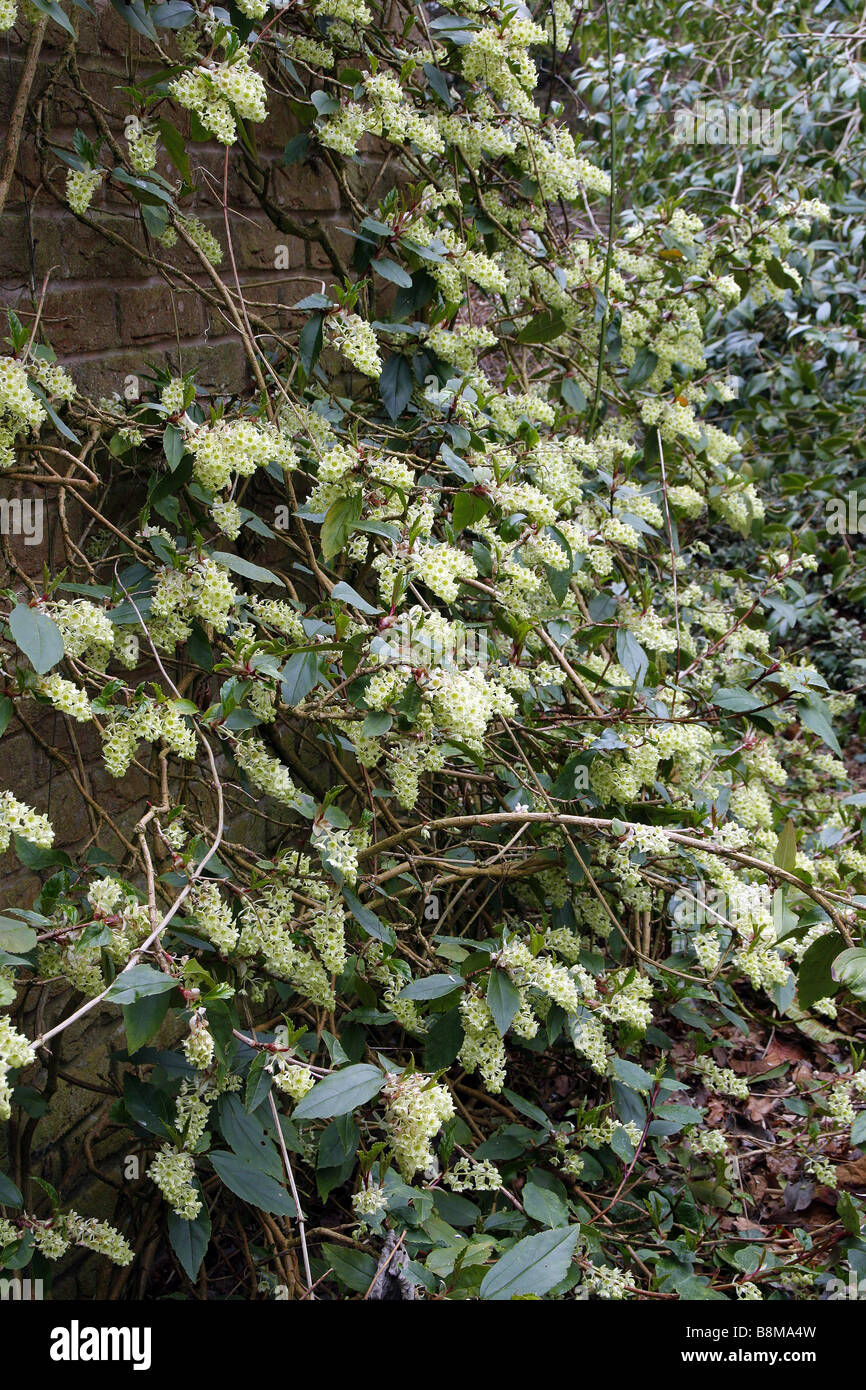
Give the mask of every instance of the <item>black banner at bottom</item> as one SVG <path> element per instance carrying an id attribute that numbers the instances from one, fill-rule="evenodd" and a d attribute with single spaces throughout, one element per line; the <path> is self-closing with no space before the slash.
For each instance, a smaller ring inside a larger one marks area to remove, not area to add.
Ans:
<path id="1" fill-rule="evenodd" d="M 649 1361 L 657 1374 L 684 1367 L 739 1372 L 742 1367 L 771 1372 L 796 1366 L 832 1370 L 851 1346 L 862 1317 L 855 1300 L 726 1304 L 665 1300 L 594 1302 L 525 1300 L 502 1321 L 503 1304 L 473 1302 L 447 1310 L 434 1300 L 404 1303 L 389 1316 L 379 1303 L 367 1306 L 360 1298 L 342 1304 L 223 1301 L 164 1301 L 108 1303 L 79 1303 L 8 1297 L 0 1300 L 0 1330 L 25 1352 L 27 1373 L 62 1379 L 65 1373 L 129 1372 L 138 1375 L 236 1372 L 246 1360 L 257 1377 L 268 1368 L 285 1368 L 322 1348 L 324 1372 L 331 1373 L 340 1350 L 362 1372 L 365 1344 L 373 1367 L 382 1335 L 388 1338 L 388 1362 L 398 1355 L 401 1335 L 413 1338 L 407 1353 L 411 1358 L 422 1323 L 425 1336 L 463 1334 L 459 1343 L 439 1342 L 444 1360 L 439 1370 L 462 1371 L 477 1358 L 487 1373 L 497 1352 L 513 1356 L 514 1337 L 533 1329 L 568 1341 L 535 1343 L 541 1362 L 557 1347 L 571 1359 L 579 1347 L 603 1355 L 607 1347 L 621 1367 L 623 1355 Z M 315 1339 L 326 1326 L 331 1337 L 325 1344 Z"/>

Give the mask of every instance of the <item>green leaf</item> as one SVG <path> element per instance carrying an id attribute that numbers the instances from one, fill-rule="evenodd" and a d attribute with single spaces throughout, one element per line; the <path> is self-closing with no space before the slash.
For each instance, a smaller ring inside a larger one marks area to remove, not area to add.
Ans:
<path id="1" fill-rule="evenodd" d="M 521 1198 L 524 1209 L 531 1218 L 541 1224 L 554 1228 L 567 1226 L 569 1221 L 569 1213 L 565 1188 L 560 1181 L 540 1168 L 531 1171 L 521 1193 Z"/>
<path id="2" fill-rule="evenodd" d="M 797 842 L 795 829 L 792 820 L 788 818 L 778 838 L 774 856 L 774 862 L 776 866 L 790 872 L 796 867 L 797 851 Z"/>
<path id="3" fill-rule="evenodd" d="M 381 921 L 373 911 L 363 905 L 352 891 L 343 886 L 342 895 L 354 918 L 368 935 L 389 945 L 395 945 L 395 936 L 392 928 Z"/>
<path id="4" fill-rule="evenodd" d="M 841 1221 L 844 1228 L 849 1235 L 859 1238 L 861 1230 L 861 1220 L 859 1206 L 848 1192 L 844 1192 L 839 1195 L 836 1205 L 836 1212 Z"/>
<path id="5" fill-rule="evenodd" d="M 267 1069 L 270 1058 L 268 1053 L 259 1050 L 251 1065 L 248 1074 L 245 1095 L 245 1108 L 248 1113 L 254 1113 L 266 1098 L 273 1082 L 273 1074 Z"/>
<path id="6" fill-rule="evenodd" d="M 488 496 L 474 492 L 459 492 L 454 498 L 452 520 L 455 532 L 459 532 L 484 517 L 491 509 L 492 501 Z"/>
<path id="7" fill-rule="evenodd" d="M 431 1000 L 446 996 L 464 985 L 461 977 L 446 973 L 432 975 L 412 982 L 403 988 L 399 993 L 398 998 L 417 1000 Z"/>
<path id="8" fill-rule="evenodd" d="M 154 42 L 159 42 L 157 31 L 141 0 L 131 0 L 131 3 L 125 3 L 121 0 L 111 0 L 113 7 L 136 32 L 148 38 Z"/>
<path id="9" fill-rule="evenodd" d="M 64 657 L 64 644 L 59 628 L 48 615 L 19 603 L 10 613 L 9 621 L 13 639 L 38 674 L 44 675 Z"/>
<path id="10" fill-rule="evenodd" d="M 546 343 L 560 336 L 565 331 L 565 325 L 562 315 L 557 312 L 549 312 L 545 311 L 535 316 L 517 335 L 517 342 L 524 344 L 541 344 Z"/>
<path id="11" fill-rule="evenodd" d="M 76 38 L 76 32 L 72 23 L 56 0 L 34 0 L 35 5 L 41 12 L 50 16 L 63 29 L 74 38 Z"/>
<path id="12" fill-rule="evenodd" d="M 505 1253 L 485 1276 L 480 1287 L 480 1297 L 485 1300 L 502 1301 L 525 1295 L 543 1296 L 563 1280 L 567 1275 L 580 1230 L 578 1225 L 525 1237 Z"/>
<path id="13" fill-rule="evenodd" d="M 334 1073 L 316 1084 L 298 1104 L 293 1111 L 293 1120 L 329 1119 L 350 1112 L 374 1098 L 384 1085 L 385 1077 L 380 1068 L 367 1064 L 357 1064 Z"/>
<path id="14" fill-rule="evenodd" d="M 832 965 L 832 977 L 843 985 L 855 996 L 866 999 L 866 948 L 849 948 L 836 957 Z"/>
<path id="15" fill-rule="evenodd" d="M 169 991 L 177 987 L 177 980 L 147 965 L 136 965 L 120 973 L 114 981 L 106 996 L 106 1000 L 116 1004 L 129 1005 L 144 997 Z"/>
<path id="16" fill-rule="evenodd" d="M 377 1272 L 377 1263 L 372 1257 L 362 1252 L 328 1243 L 323 1243 L 322 1250 L 325 1259 L 341 1282 L 354 1292 L 365 1293 L 370 1286 Z"/>
<path id="17" fill-rule="evenodd" d="M 321 545 L 323 557 L 329 559 L 341 551 L 356 523 L 360 519 L 362 508 L 362 495 L 357 492 L 348 497 L 339 498 L 328 508 L 321 532 Z"/>
<path id="18" fill-rule="evenodd" d="M 0 919 L 0 949 L 14 954 L 26 954 L 37 945 L 37 934 L 33 929 L 25 924 L 3 915 Z"/>
<path id="19" fill-rule="evenodd" d="M 163 451 L 171 469 L 174 471 L 180 463 L 186 452 L 184 437 L 176 425 L 169 423 L 164 430 L 163 439 Z"/>
<path id="20" fill-rule="evenodd" d="M 171 162 L 187 184 L 192 184 L 192 179 L 188 155 L 183 137 L 170 121 L 165 118 L 160 118 L 158 124 L 161 141 Z"/>
<path id="21" fill-rule="evenodd" d="M 617 629 L 616 642 L 617 661 L 638 686 L 642 686 L 649 664 L 646 653 L 631 631 L 621 627 Z"/>
<path id="22" fill-rule="evenodd" d="M 520 992 L 506 972 L 495 968 L 489 974 L 486 999 L 499 1035 L 504 1036 L 520 1008 L 521 1002 Z"/>
<path id="23" fill-rule="evenodd" d="M 454 104 L 446 74 L 434 65 L 429 63 L 422 64 L 423 71 L 431 88 L 446 106 L 451 109 Z"/>
<path id="24" fill-rule="evenodd" d="M 764 263 L 764 268 L 771 281 L 779 288 L 788 288 L 796 292 L 799 291 L 800 287 L 797 280 L 777 257 L 772 257 Z"/>
<path id="25" fill-rule="evenodd" d="M 206 1201 L 199 1182 L 195 1179 L 192 1185 L 196 1188 L 202 1205 L 198 1216 L 193 1220 L 185 1220 L 172 1210 L 168 1213 L 167 1225 L 170 1242 L 186 1274 L 191 1280 L 195 1280 L 209 1245 L 211 1233 L 211 1223 Z"/>
<path id="26" fill-rule="evenodd" d="M 220 1179 L 229 1190 L 246 1202 L 266 1212 L 293 1218 L 297 1217 L 297 1210 L 294 1203 L 279 1182 L 268 1174 L 260 1171 L 250 1163 L 230 1152 L 210 1152 L 209 1158 Z"/>
<path id="27" fill-rule="evenodd" d="M 252 563 L 241 557 L 229 552 L 213 551 L 210 556 L 214 561 L 240 575 L 253 581 L 285 587 L 284 582 L 270 570 Z"/>
<path id="28" fill-rule="evenodd" d="M 819 708 L 815 703 L 798 706 L 798 716 L 802 724 L 821 739 L 835 753 L 837 757 L 842 758 L 842 751 L 829 719 L 823 707 Z"/>
<path id="29" fill-rule="evenodd" d="M 23 1198 L 21 1193 L 17 1186 L 4 1174 L 0 1173 L 0 1205 L 14 1208 L 23 1206 Z"/>
<path id="30" fill-rule="evenodd" d="M 370 739 L 381 737 L 389 731 L 393 724 L 393 716 L 385 711 L 372 711 L 365 716 L 362 728 L 363 738 Z"/>
<path id="31" fill-rule="evenodd" d="M 289 707 L 295 707 L 315 688 L 319 680 L 319 657 L 315 651 L 295 652 L 289 659 L 282 671 L 281 697 L 284 704 Z"/>
<path id="32" fill-rule="evenodd" d="M 330 596 L 332 600 L 336 600 L 348 603 L 363 613 L 370 615 L 381 614 L 384 610 L 379 606 L 374 606 L 362 597 L 354 588 L 344 581 L 340 581 L 333 589 Z"/>
<path id="33" fill-rule="evenodd" d="M 311 375 L 322 350 L 323 342 L 323 331 L 324 315 L 320 313 L 311 315 L 300 332 L 299 339 L 299 352 L 301 364 L 308 379 Z"/>
<path id="34" fill-rule="evenodd" d="M 765 704 L 766 700 L 756 696 L 750 692 L 737 686 L 716 690 L 710 697 L 712 703 L 719 708 L 737 713 L 748 713 L 760 708 Z"/>
<path id="35" fill-rule="evenodd" d="M 561 397 L 574 413 L 582 413 L 587 407 L 587 400 L 585 394 L 576 380 L 570 377 L 565 377 L 561 385 Z"/>
<path id="36" fill-rule="evenodd" d="M 613 1070 L 617 1077 L 632 1089 L 642 1092 L 647 1093 L 653 1088 L 653 1076 L 636 1064 L 626 1059 L 615 1057 L 612 1063 Z"/>
<path id="37" fill-rule="evenodd" d="M 122 1008 L 129 1056 L 133 1055 L 158 1032 L 168 1011 L 170 1002 L 168 989 L 144 995 Z"/>
<path id="38" fill-rule="evenodd" d="M 436 1072 L 450 1065 L 456 1058 L 463 1044 L 465 1035 L 459 1009 L 455 1007 L 443 1013 L 434 1016 L 425 1036 L 424 1057 L 424 1069 L 429 1072 Z"/>
<path id="39" fill-rule="evenodd" d="M 381 398 L 391 419 L 395 420 L 399 418 L 411 398 L 413 391 L 413 379 L 410 364 L 406 358 L 397 354 L 392 354 L 386 362 L 379 380 L 379 387 Z"/>
<path id="40" fill-rule="evenodd" d="M 840 987 L 832 972 L 833 963 L 839 956 L 845 941 L 839 933 L 832 932 L 819 937 L 805 952 L 797 972 L 797 999 L 801 1009 L 809 1009 L 816 1001 L 834 995 Z"/>
<path id="41" fill-rule="evenodd" d="M 371 262 L 373 269 L 383 278 L 403 288 L 412 288 L 412 276 L 399 264 L 387 258 L 378 258 Z"/>
<path id="42" fill-rule="evenodd" d="M 19 860 L 24 866 L 37 870 L 56 867 L 72 868 L 72 860 L 64 851 L 44 848 L 34 844 L 19 835 L 14 835 L 14 842 L 16 853 Z"/>
<path id="43" fill-rule="evenodd" d="M 634 361 L 627 374 L 626 383 L 629 389 L 635 389 L 648 380 L 655 370 L 658 364 L 658 356 L 644 345 L 637 353 Z"/>
<path id="44" fill-rule="evenodd" d="M 260 1115 L 248 1112 L 236 1092 L 221 1096 L 217 1112 L 220 1131 L 235 1154 L 258 1171 L 262 1172 L 279 1181 L 283 1176 L 282 1160 L 269 1131 Z M 270 1124 L 270 1111 L 266 1117 Z"/>

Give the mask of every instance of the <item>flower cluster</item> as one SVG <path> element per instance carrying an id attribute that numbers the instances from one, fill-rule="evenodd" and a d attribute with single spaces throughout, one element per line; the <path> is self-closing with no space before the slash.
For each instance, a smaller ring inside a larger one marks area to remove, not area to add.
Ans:
<path id="1" fill-rule="evenodd" d="M 447 1090 L 422 1073 L 401 1074 L 389 1073 L 382 1093 L 385 1101 L 385 1121 L 388 1135 L 399 1170 L 407 1182 L 419 1171 L 427 1169 L 433 1161 L 433 1153 L 429 1142 L 455 1113 L 454 1104 Z"/>
<path id="2" fill-rule="evenodd" d="M 250 67 L 247 51 L 240 48 L 231 61 L 217 62 L 185 71 L 169 85 L 171 93 L 181 106 L 195 112 L 205 129 L 224 145 L 232 145 L 237 137 L 237 119 L 261 122 L 267 116 L 265 86 L 261 76 Z"/>

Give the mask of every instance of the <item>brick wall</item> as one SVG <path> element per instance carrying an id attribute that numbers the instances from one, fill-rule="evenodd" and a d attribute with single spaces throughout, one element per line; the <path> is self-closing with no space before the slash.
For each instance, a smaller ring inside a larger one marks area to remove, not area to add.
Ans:
<path id="1" fill-rule="evenodd" d="M 132 31 L 108 4 L 100 4 L 94 17 L 73 7 L 70 14 L 80 31 L 75 60 L 70 64 L 66 34 L 53 22 L 46 30 L 15 178 L 6 206 L 0 243 L 0 306 L 11 305 L 25 322 L 31 321 L 46 275 L 48 280 L 42 319 L 46 334 L 61 360 L 72 365 L 83 390 L 107 394 L 122 390 L 127 373 L 140 372 L 144 361 L 199 369 L 201 384 L 217 391 L 245 382 L 243 348 L 219 315 L 210 313 L 192 290 L 171 290 L 159 275 L 151 275 L 134 254 L 76 217 L 55 194 L 64 192 L 65 167 L 48 151 L 49 185 L 45 185 L 36 141 L 69 149 L 76 126 L 91 138 L 95 127 L 74 75 L 104 114 L 115 137 L 121 140 L 127 101 L 117 89 L 157 69 L 141 59 L 152 47 Z M 246 295 L 275 326 L 289 326 L 288 307 L 319 287 L 328 262 L 319 245 L 277 231 L 258 207 L 255 195 L 240 177 L 234 150 L 229 183 L 230 226 L 240 280 Z M 275 101 L 267 123 L 255 128 L 260 162 L 273 173 L 272 199 L 300 223 L 339 223 L 340 190 L 324 164 L 281 166 L 285 142 L 299 130 L 290 112 Z M 183 203 L 183 212 L 193 212 L 213 230 L 227 251 L 221 204 L 224 146 L 189 142 L 192 173 L 200 195 Z M 88 219 L 107 231 L 143 247 L 142 229 L 135 206 L 104 184 L 92 202 Z M 10 32 L 10 60 L 0 62 L 0 129 L 11 109 L 23 66 L 29 27 Z M 199 263 L 181 244 L 162 255 L 204 287 L 209 283 Z M 172 182 L 178 177 L 162 151 L 156 168 Z M 169 117 L 185 135 L 184 112 L 173 105 Z M 234 283 L 227 253 L 220 270 L 227 283 Z M 275 268 L 278 245 L 286 249 Z"/>

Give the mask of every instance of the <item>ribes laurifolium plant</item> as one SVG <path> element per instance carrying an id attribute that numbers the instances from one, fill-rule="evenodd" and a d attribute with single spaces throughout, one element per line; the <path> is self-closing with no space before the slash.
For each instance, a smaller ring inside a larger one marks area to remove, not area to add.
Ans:
<path id="1" fill-rule="evenodd" d="M 77 1213 L 23 1161 L 0 1180 L 0 1253 L 6 1268 L 44 1271 L 78 1245 L 132 1269 L 158 1192 L 164 1265 L 181 1292 L 207 1268 L 216 1233 L 239 1226 L 259 1296 L 351 1298 L 372 1291 L 384 1245 L 406 1295 L 463 1299 L 808 1296 L 829 1267 L 806 1231 L 776 1246 L 748 1197 L 750 1077 L 772 1027 L 796 1027 L 823 1049 L 821 1066 L 787 1076 L 778 1112 L 781 1176 L 838 1187 L 836 1166 L 864 1136 L 861 806 L 839 744 L 853 697 L 834 693 L 806 649 L 786 650 L 771 619 L 795 585 L 808 592 L 818 560 L 795 527 L 769 526 L 736 401 L 743 379 L 708 354 L 707 331 L 743 303 L 768 313 L 801 291 L 831 210 L 794 179 L 700 215 L 679 183 L 639 202 L 623 181 L 617 122 L 587 148 L 559 87 L 583 14 L 571 6 L 358 4 L 321 0 L 279 9 L 261 0 L 220 8 L 116 4 L 136 34 L 142 69 L 68 146 L 41 139 L 45 188 L 109 241 L 119 235 L 95 196 L 104 185 L 126 199 L 135 254 L 189 294 L 183 251 L 205 272 L 200 295 L 245 348 L 249 390 L 205 392 L 192 369 L 144 366 L 141 396 L 91 399 L 78 389 L 36 321 L 13 315 L 0 372 L 0 461 L 63 500 L 66 565 L 37 582 L 16 568 L 4 595 L 0 725 L 38 735 L 46 709 L 62 717 L 70 747 L 92 739 L 108 777 L 137 807 L 124 822 L 77 777 L 86 839 L 66 847 L 20 786 L 0 792 L 0 845 L 42 878 L 35 903 L 7 904 L 1 926 L 0 1113 L 16 1127 L 50 1114 L 68 1032 L 109 1016 L 124 1028 L 107 1119 L 120 1151 L 139 1160 L 111 1222 Z M 331 268 L 280 326 L 242 294 L 224 190 L 237 167 L 280 233 L 316 240 Z M 346 203 L 341 229 L 303 225 L 282 208 L 280 189 L 306 166 L 331 172 Z M 281 185 L 258 156 L 269 121 L 294 116 Z M 840 1189 L 836 1209 L 850 1259 L 860 1252 L 858 1201 Z M 610 87 L 617 17 L 602 11 L 594 25 Z M 196 148 L 217 145 L 225 181 L 196 180 Z M 42 4 L 4 10 L 8 25 L 45 25 Z M 68 510 L 85 500 L 86 535 L 76 536 Z M 740 562 L 718 562 L 735 534 Z"/>

